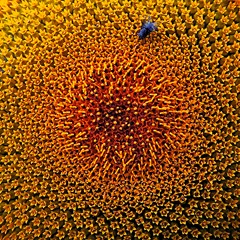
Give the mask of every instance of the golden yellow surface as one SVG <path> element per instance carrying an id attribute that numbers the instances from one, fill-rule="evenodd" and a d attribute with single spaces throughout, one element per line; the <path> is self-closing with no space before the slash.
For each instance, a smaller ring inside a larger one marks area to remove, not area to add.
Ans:
<path id="1" fill-rule="evenodd" d="M 240 66 L 240 14 L 238 1 L 211 0 L 159 0 L 143 1 L 115 0 L 110 1 L 94 0 L 0 1 L 0 196 L 0 239 L 199 239 L 240 239 L 240 212 L 239 208 L 240 180 L 239 170 L 240 148 L 239 72 Z M 149 20 L 155 22 L 158 29 L 142 40 L 137 37 L 143 23 Z"/>

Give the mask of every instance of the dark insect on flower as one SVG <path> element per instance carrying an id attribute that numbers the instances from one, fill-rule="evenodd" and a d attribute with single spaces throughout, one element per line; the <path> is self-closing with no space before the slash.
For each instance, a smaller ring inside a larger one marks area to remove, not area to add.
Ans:
<path id="1" fill-rule="evenodd" d="M 141 29 L 138 34 L 139 38 L 139 39 L 143 39 L 147 37 L 150 33 L 157 30 L 157 27 L 155 22 L 152 22 L 150 16 L 148 20 L 148 21 L 143 23 L 143 24 L 141 28 Z"/>

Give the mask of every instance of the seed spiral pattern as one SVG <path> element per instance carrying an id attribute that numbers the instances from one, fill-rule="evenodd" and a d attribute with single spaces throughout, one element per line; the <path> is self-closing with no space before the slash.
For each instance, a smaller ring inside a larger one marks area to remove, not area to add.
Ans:
<path id="1" fill-rule="evenodd" d="M 11 0 L 1 2 L 0 11 L 0 129 L 1 133 L 0 142 L 0 239 L 199 239 L 240 239 L 240 212 L 239 208 L 240 178 L 239 172 L 240 136 L 239 100 L 240 80 L 239 76 L 240 60 L 240 14 L 238 1 L 216 0 L 183 1 L 165 0 L 137 1 L 121 0 L 102 1 L 98 0 L 55 0 L 31 1 Z M 149 15 L 157 25 L 159 30 L 151 33 L 149 37 L 139 41 L 137 35 L 142 23 Z"/>

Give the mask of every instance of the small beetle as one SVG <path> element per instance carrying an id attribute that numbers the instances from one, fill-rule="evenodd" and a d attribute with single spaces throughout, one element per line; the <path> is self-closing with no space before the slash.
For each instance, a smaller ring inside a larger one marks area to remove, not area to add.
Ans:
<path id="1" fill-rule="evenodd" d="M 150 33 L 157 30 L 157 27 L 155 22 L 152 22 L 150 16 L 148 20 L 148 21 L 144 23 L 143 24 L 141 28 L 141 29 L 138 34 L 139 38 L 139 39 L 143 39 L 147 37 Z"/>

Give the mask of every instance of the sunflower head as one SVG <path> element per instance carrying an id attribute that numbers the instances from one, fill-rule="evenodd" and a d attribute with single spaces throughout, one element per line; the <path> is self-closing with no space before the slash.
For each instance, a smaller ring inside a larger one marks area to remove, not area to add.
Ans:
<path id="1" fill-rule="evenodd" d="M 58 0 L 28 1 L 1 1 L 0 12 L 0 109 L 1 113 L 0 128 L 1 134 L 0 143 L 1 162 L 0 235 L 10 239 L 52 238 L 61 239 L 180 239 L 202 238 L 239 239 L 239 155 L 240 151 L 239 128 L 239 98 L 240 82 L 239 78 L 240 14 L 238 1 L 215 0 L 185 1 L 180 0 L 152 1 L 82 1 Z M 142 25 L 147 16 L 153 17 Z M 140 32 L 144 40 L 139 39 Z"/>

